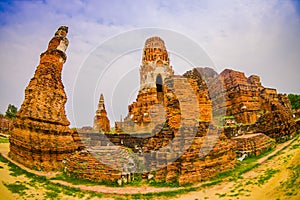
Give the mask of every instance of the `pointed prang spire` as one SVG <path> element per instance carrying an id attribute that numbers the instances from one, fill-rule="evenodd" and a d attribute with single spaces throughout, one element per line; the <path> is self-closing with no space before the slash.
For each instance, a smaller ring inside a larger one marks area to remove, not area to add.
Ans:
<path id="1" fill-rule="evenodd" d="M 96 112 L 96 114 L 99 114 L 103 111 L 107 112 L 105 111 L 104 98 L 104 97 L 102 93 L 101 92 L 100 98 L 98 104 L 98 108 Z"/>
<path id="2" fill-rule="evenodd" d="M 104 98 L 103 94 L 101 92 L 100 98 L 98 104 L 98 108 L 96 112 L 96 114 L 94 118 L 94 130 L 98 131 L 109 132 L 110 130 L 110 123 L 108 118 L 107 117 L 107 113 L 105 109 Z"/>

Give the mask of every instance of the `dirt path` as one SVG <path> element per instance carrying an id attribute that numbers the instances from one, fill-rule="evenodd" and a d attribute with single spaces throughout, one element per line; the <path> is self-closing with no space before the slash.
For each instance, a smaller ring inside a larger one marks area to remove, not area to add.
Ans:
<path id="1" fill-rule="evenodd" d="M 267 156 L 261 158 L 256 162 L 259 164 L 263 163 L 264 162 L 269 159 L 269 158 L 273 156 L 288 146 L 293 142 L 294 142 L 296 138 L 295 138 L 291 140 L 281 144 L 277 145 L 277 146 L 276 150 Z"/>
<path id="2" fill-rule="evenodd" d="M 101 185 L 94 186 L 78 185 L 74 185 L 70 183 L 64 181 L 58 180 L 51 180 L 51 182 L 56 183 L 58 183 L 65 186 L 69 186 L 81 189 L 81 190 L 88 191 L 98 192 L 108 194 L 119 194 L 123 195 L 128 194 L 144 194 L 156 192 L 171 191 L 177 190 L 182 188 L 158 188 L 146 186 L 142 186 L 132 187 L 128 186 L 117 188 L 119 187 L 109 187 Z"/>

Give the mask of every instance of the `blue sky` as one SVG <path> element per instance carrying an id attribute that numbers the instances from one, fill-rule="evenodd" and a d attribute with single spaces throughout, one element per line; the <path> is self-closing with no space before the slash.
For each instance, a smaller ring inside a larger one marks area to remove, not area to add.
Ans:
<path id="1" fill-rule="evenodd" d="M 215 68 L 219 72 L 226 68 L 230 68 L 242 71 L 248 76 L 255 74 L 259 75 L 264 86 L 276 88 L 283 93 L 300 93 L 299 81 L 300 45 L 300 7 L 299 1 L 280 0 L 263 0 L 249 1 L 245 0 L 181 1 L 87 1 L 64 1 L 54 0 L 52 1 L 0 1 L 0 58 L 1 66 L 0 83 L 1 87 L 0 96 L 0 112 L 4 113 L 9 103 L 20 107 L 24 97 L 24 90 L 32 77 L 39 61 L 39 55 L 46 50 L 49 41 L 59 26 L 66 24 L 69 28 L 68 38 L 70 43 L 66 53 L 68 57 L 63 70 L 63 80 L 68 98 L 66 106 L 67 114 L 73 126 L 91 125 L 97 101 L 98 92 L 103 92 L 107 103 L 108 114 L 112 121 L 119 119 L 119 114 L 126 115 L 127 104 L 135 98 L 135 88 L 126 97 L 126 94 L 116 102 L 118 109 L 112 110 L 110 102 L 115 94 L 110 93 L 115 88 L 110 88 L 108 83 L 102 91 L 95 89 L 91 105 L 84 105 L 75 115 L 73 107 L 74 97 L 74 87 L 78 73 L 91 53 L 104 42 L 127 31 L 152 27 L 169 30 L 185 35 L 199 45 L 213 61 Z M 134 70 L 130 68 L 125 73 L 130 74 L 130 78 L 137 80 L 132 82 L 132 88 L 138 87 L 138 70 L 140 63 L 140 52 L 138 50 L 129 57 L 125 57 L 117 63 L 125 68 L 129 66 L 135 66 Z M 174 58 L 172 64 L 175 70 L 181 68 L 182 63 Z M 168 38 L 164 38 L 167 47 L 173 45 L 171 39 L 168 43 Z M 119 49 L 123 42 L 115 45 Z M 103 79 L 103 85 L 108 82 Z M 85 87 L 97 87 L 88 85 Z"/>

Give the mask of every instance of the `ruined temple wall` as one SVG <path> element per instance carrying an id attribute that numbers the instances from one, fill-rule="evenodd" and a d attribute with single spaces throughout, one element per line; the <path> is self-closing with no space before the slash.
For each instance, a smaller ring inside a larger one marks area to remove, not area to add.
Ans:
<path id="1" fill-rule="evenodd" d="M 106 182 L 108 181 L 115 182 L 122 177 L 122 173 L 120 170 L 117 170 L 106 165 L 100 162 L 99 161 L 94 155 L 87 152 L 81 151 L 83 152 L 77 152 L 66 158 L 66 162 L 64 166 L 64 171 L 70 176 L 93 181 L 98 182 Z M 116 160 L 116 164 L 118 163 Z"/>
<path id="2" fill-rule="evenodd" d="M 193 88 L 194 94 L 196 95 L 198 103 L 199 115 L 199 121 L 204 122 L 210 122 L 212 119 L 212 103 L 209 94 L 208 88 L 206 84 L 205 80 L 200 72 L 201 71 L 194 68 L 193 70 L 187 71 L 187 72 L 183 74 L 183 77 L 187 78 L 187 80 L 192 88 Z"/>
<path id="3" fill-rule="evenodd" d="M 162 99 L 158 99 L 158 94 L 155 87 L 150 89 L 144 89 L 139 91 L 137 98 L 135 102 L 128 106 L 128 114 L 125 118 L 123 122 L 116 122 L 116 132 L 151 132 L 154 127 L 158 124 L 165 122 L 165 110 L 163 104 L 163 96 Z"/>
<path id="4" fill-rule="evenodd" d="M 174 134 L 178 137 L 182 134 L 186 143 L 187 144 L 183 144 L 181 140 L 178 140 L 178 144 L 176 146 L 176 140 L 173 148 L 172 148 L 174 153 L 166 154 L 160 154 L 158 160 L 156 160 L 158 164 L 165 163 L 163 164 L 168 164 L 167 166 L 158 170 L 155 174 L 155 179 L 158 180 L 167 182 L 177 180 L 180 184 L 197 182 L 208 179 L 213 176 L 218 172 L 233 168 L 235 164 L 236 160 L 235 161 L 236 155 L 234 150 L 236 145 L 230 141 L 222 133 L 214 146 L 206 156 L 204 149 L 210 149 L 209 145 L 214 143 L 214 138 L 209 139 L 204 143 L 207 138 L 207 132 L 209 123 L 200 123 L 197 131 L 196 135 L 193 135 L 191 130 L 187 129 Z M 175 153 L 184 153 L 175 161 L 168 163 L 168 160 L 174 156 L 179 156 Z M 178 150 L 174 152 L 174 149 L 179 148 L 185 147 L 189 147 L 183 152 L 178 149 Z M 191 144 L 188 143 L 190 140 Z"/>
<path id="5" fill-rule="evenodd" d="M 227 108 L 226 115 L 234 116 L 237 122 L 246 124 L 250 124 L 255 123 L 259 116 L 260 106 L 259 96 L 260 86 L 260 81 L 258 76 L 252 76 L 248 78 L 242 72 L 238 72 L 233 70 L 226 69 L 220 74 L 226 93 L 226 104 Z"/>
<path id="6" fill-rule="evenodd" d="M 275 145 L 275 140 L 269 137 L 262 133 L 256 133 L 252 134 L 249 134 L 236 137 L 232 138 L 235 142 L 236 144 L 236 149 L 240 155 L 238 156 L 242 156 L 243 154 L 247 154 L 247 156 L 257 156 L 268 150 L 273 148 Z"/>
<path id="7" fill-rule="evenodd" d="M 115 145 L 121 146 L 132 149 L 132 151 L 138 153 L 138 152 L 149 153 L 149 154 L 145 159 L 144 157 L 145 166 L 150 167 L 149 171 L 156 170 L 154 178 L 156 180 L 169 182 L 170 181 L 178 180 L 180 184 L 196 182 L 208 179 L 216 174 L 216 173 L 233 168 L 236 162 L 235 143 L 230 140 L 222 133 L 215 128 L 212 130 L 217 138 L 211 137 L 208 138 L 208 132 L 209 122 L 200 122 L 196 131 L 186 127 L 180 131 L 157 126 L 157 131 L 149 135 L 149 133 L 139 134 L 118 134 L 114 135 L 108 134 L 98 134 L 94 133 L 80 135 L 86 138 L 88 145 L 101 146 L 108 149 L 112 142 Z M 210 148 L 209 144 L 213 144 L 216 139 L 216 145 L 214 145 L 206 157 L 204 150 Z M 76 169 L 80 170 L 78 166 L 72 169 L 74 172 Z M 86 174 L 83 169 L 81 174 Z M 209 140 L 204 143 L 207 138 Z"/>
<path id="8" fill-rule="evenodd" d="M 217 105 L 216 112 L 219 110 L 226 110 L 226 115 L 233 116 L 238 123 L 249 124 L 253 124 L 263 115 L 268 111 L 277 110 L 283 110 L 291 115 L 291 108 L 286 95 L 277 94 L 276 89 L 268 88 L 264 88 L 261 84 L 259 76 L 253 75 L 247 78 L 244 73 L 236 71 L 230 69 L 226 69 L 218 76 L 211 81 L 210 81 L 209 85 L 216 86 L 212 88 L 212 93 L 214 94 L 212 103 Z M 222 92 L 225 97 L 225 102 L 222 102 Z M 223 87 L 223 91 L 220 87 L 221 84 Z"/>
<path id="9" fill-rule="evenodd" d="M 234 126 L 223 127 L 225 135 L 229 138 L 232 138 L 249 134 L 258 133 L 262 133 L 266 135 L 271 138 L 275 139 L 278 142 L 280 142 L 288 140 L 292 138 L 294 134 L 297 129 L 297 126 L 294 118 L 286 112 L 283 110 L 277 110 L 273 111 L 269 111 L 267 112 L 258 119 L 256 123 L 252 124 L 241 124 Z"/>
<path id="10" fill-rule="evenodd" d="M 224 71 L 220 73 L 221 79 L 223 82 L 225 88 L 228 89 L 234 86 L 239 84 L 244 85 L 248 85 L 248 82 L 246 77 L 244 73 L 242 72 L 236 71 L 229 69 L 225 69 Z"/>

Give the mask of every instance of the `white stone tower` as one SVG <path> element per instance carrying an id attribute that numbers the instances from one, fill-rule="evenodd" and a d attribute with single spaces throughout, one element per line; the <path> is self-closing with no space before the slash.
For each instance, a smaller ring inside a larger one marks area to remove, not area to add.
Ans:
<path id="1" fill-rule="evenodd" d="M 158 91 L 162 90 L 162 86 L 164 83 L 165 78 L 169 77 L 174 75 L 174 72 L 170 63 L 167 50 L 166 49 L 164 42 L 160 37 L 155 36 L 150 38 L 146 40 L 143 52 L 142 59 L 142 64 L 140 68 L 140 90 L 142 90 L 146 88 L 157 88 Z"/>

